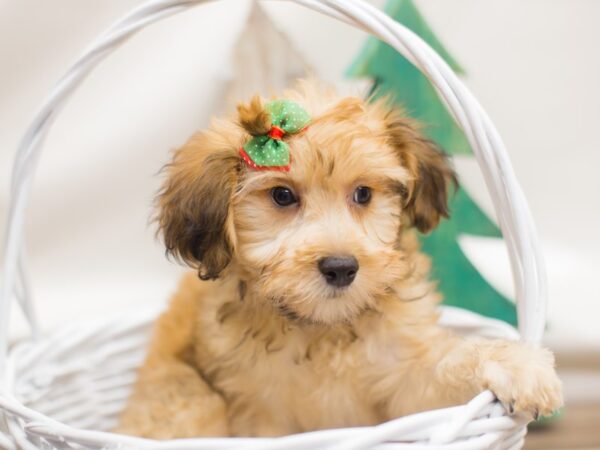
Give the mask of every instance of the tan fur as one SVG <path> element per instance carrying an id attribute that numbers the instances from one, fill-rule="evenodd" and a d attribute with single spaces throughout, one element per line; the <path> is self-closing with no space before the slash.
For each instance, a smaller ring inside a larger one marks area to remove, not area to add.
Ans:
<path id="1" fill-rule="evenodd" d="M 250 134 L 254 136 L 266 134 L 270 129 L 272 124 L 269 112 L 265 110 L 260 97 L 254 96 L 248 105 L 241 103 L 237 106 L 240 125 Z"/>
<path id="2" fill-rule="evenodd" d="M 312 82 L 284 95 L 302 104 L 314 118 L 308 130 L 289 139 L 293 163 L 289 173 L 249 170 L 235 154 L 249 136 L 247 123 L 260 123 L 259 99 L 240 109 L 240 121 L 216 121 L 210 130 L 196 135 L 175 154 L 158 201 L 158 221 L 169 251 L 199 270 L 200 276 L 217 280 L 201 282 L 193 273 L 185 277 L 169 308 L 158 321 L 145 364 L 121 422 L 121 432 L 156 438 L 200 436 L 272 436 L 325 428 L 374 424 L 410 413 L 464 402 L 484 389 L 491 388 L 500 400 L 522 412 L 548 414 L 562 404 L 561 389 L 550 352 L 506 341 L 461 338 L 437 326 L 439 295 L 428 278 L 430 262 L 420 251 L 413 227 L 427 232 L 448 214 L 447 197 L 454 175 L 443 154 L 420 135 L 416 127 L 398 111 L 390 111 L 384 101 L 368 104 L 357 98 L 338 99 L 332 91 L 320 91 Z M 327 285 L 316 266 L 320 257 L 351 254 L 360 262 L 355 282 L 342 290 Z M 273 202 L 269 193 L 276 185 L 292 188 L 300 203 L 282 209 Z M 364 206 L 352 202 L 355 187 L 368 185 L 372 190 L 372 200 Z"/>

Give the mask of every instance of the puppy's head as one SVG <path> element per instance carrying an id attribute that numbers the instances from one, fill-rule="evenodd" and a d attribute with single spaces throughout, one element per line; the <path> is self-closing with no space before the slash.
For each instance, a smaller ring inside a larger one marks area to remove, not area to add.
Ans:
<path id="1" fill-rule="evenodd" d="M 349 320 L 371 307 L 411 270 L 399 241 L 402 231 L 412 227 L 427 233 L 448 215 L 447 201 L 449 185 L 456 178 L 444 154 L 420 134 L 416 126 L 399 111 L 389 108 L 384 101 L 369 104 L 357 98 L 340 98 L 306 84 L 297 92 L 288 92 L 286 97 L 302 105 L 312 117 L 310 128 L 300 133 L 284 138 L 290 146 L 292 163 L 289 171 L 259 171 L 248 167 L 239 155 L 239 150 L 252 135 L 268 130 L 268 118 L 259 99 L 240 106 L 238 120 L 215 122 L 210 131 L 198 134 L 176 153 L 168 169 L 167 180 L 158 198 L 159 223 L 168 251 L 198 269 L 201 279 L 216 278 L 232 270 L 265 302 L 287 317 L 323 323 Z"/>

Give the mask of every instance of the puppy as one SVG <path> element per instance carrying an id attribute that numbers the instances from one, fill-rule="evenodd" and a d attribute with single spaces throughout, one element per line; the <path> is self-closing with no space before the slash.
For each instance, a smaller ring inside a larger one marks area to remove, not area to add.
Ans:
<path id="1" fill-rule="evenodd" d="M 122 418 L 119 432 L 160 439 L 202 436 L 274 436 L 326 428 L 370 425 L 416 412 L 463 403 L 485 389 L 491 389 L 512 411 L 546 415 L 562 405 L 561 387 L 550 351 L 515 342 L 460 337 L 437 325 L 440 296 L 428 277 L 430 262 L 419 250 L 415 229 L 427 234 L 448 212 L 447 200 L 455 175 L 444 154 L 420 134 L 417 126 L 399 110 L 390 109 L 383 100 L 369 104 L 357 98 L 342 98 L 307 81 L 287 94 L 275 126 L 275 111 L 257 97 L 238 108 L 238 119 L 215 121 L 209 130 L 195 135 L 175 153 L 166 170 L 166 182 L 157 199 L 159 227 L 168 252 L 198 270 L 184 278 L 167 311 L 158 319 L 145 363 Z M 294 132 L 284 131 L 296 119 Z"/>

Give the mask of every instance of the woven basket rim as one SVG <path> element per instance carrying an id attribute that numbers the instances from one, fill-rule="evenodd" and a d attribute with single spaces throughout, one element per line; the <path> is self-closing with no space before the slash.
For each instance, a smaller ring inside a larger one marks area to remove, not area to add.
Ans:
<path id="1" fill-rule="evenodd" d="M 263 438 L 231 437 L 174 439 L 167 441 L 161 441 L 117 434 L 109 431 L 98 431 L 91 429 L 80 428 L 63 423 L 43 413 L 25 405 L 24 401 L 13 392 L 7 394 L 4 390 L 0 395 L 0 407 L 24 419 L 27 423 L 24 427 L 28 432 L 43 436 L 62 436 L 67 439 L 76 439 L 77 443 L 104 440 L 111 445 L 130 446 L 137 448 L 161 448 L 167 442 L 176 447 L 214 446 L 225 448 L 242 448 L 258 446 L 257 448 L 277 448 L 289 441 L 301 440 L 307 438 L 318 440 L 356 439 L 369 430 L 376 431 L 386 427 L 407 428 L 418 427 L 419 422 L 438 422 L 439 430 L 445 430 L 443 423 L 453 416 L 460 417 L 464 420 L 492 414 L 506 419 L 507 426 L 522 429 L 530 419 L 524 416 L 508 417 L 491 392 L 487 391 L 481 393 L 467 404 L 432 410 L 405 416 L 378 425 L 361 427 L 353 427 L 298 433 L 275 438 Z M 61 349 L 61 353 L 68 352 L 70 347 L 76 346 L 90 336 L 102 335 L 104 340 L 111 340 L 127 331 L 147 328 L 146 333 L 150 330 L 156 318 L 164 309 L 153 308 L 148 310 L 70 324 L 46 334 L 40 341 L 28 340 L 16 345 L 10 352 L 8 370 L 14 380 L 21 359 L 29 364 L 32 359 L 36 360 L 49 349 L 69 336 L 77 336 L 77 340 L 72 340 Z M 489 332 L 495 332 L 507 339 L 518 339 L 518 332 L 512 326 L 498 320 L 485 317 L 473 312 L 454 307 L 440 306 L 441 315 L 440 325 L 446 327 L 487 328 Z"/>

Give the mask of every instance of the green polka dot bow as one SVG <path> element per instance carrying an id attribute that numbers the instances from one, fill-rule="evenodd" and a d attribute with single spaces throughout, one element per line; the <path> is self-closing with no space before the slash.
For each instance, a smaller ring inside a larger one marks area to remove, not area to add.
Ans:
<path id="1" fill-rule="evenodd" d="M 241 156 L 250 167 L 260 170 L 272 170 L 289 171 L 291 161 L 289 145 L 282 141 L 283 135 L 300 133 L 306 128 L 310 120 L 308 113 L 295 102 L 287 100 L 276 100 L 266 104 L 265 109 L 271 114 L 271 128 L 268 134 L 256 136 L 246 143 L 240 151 Z"/>

